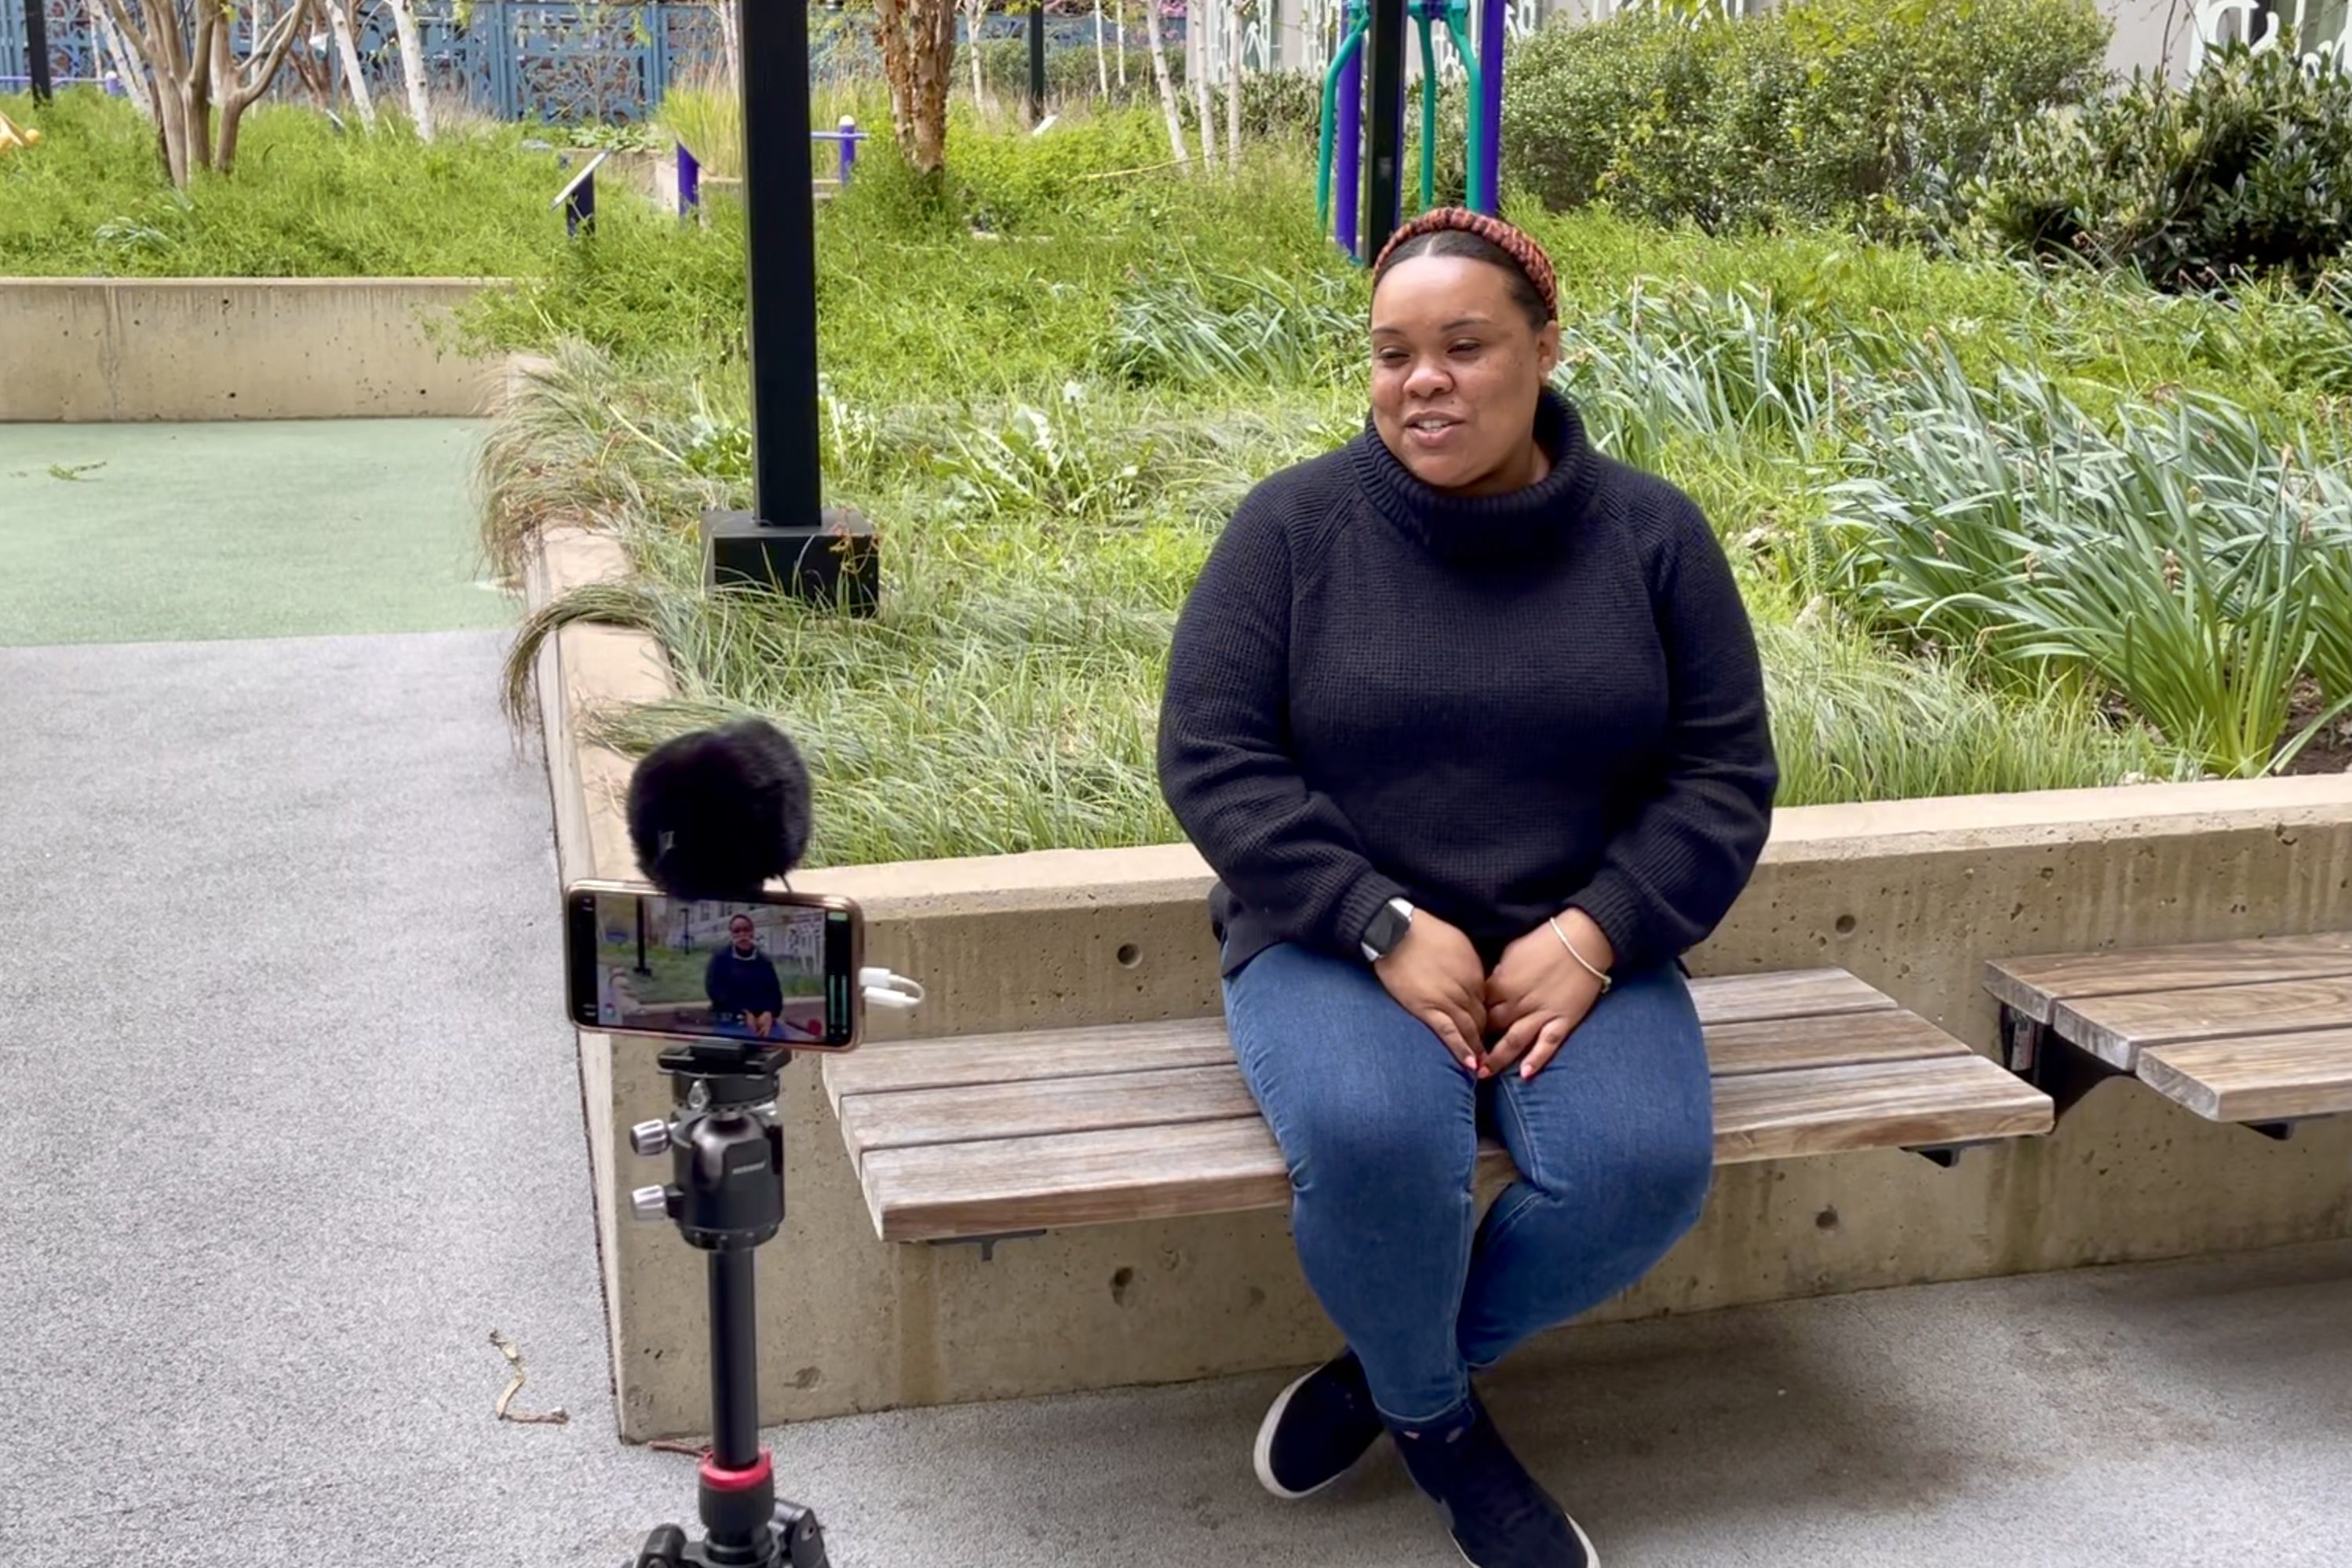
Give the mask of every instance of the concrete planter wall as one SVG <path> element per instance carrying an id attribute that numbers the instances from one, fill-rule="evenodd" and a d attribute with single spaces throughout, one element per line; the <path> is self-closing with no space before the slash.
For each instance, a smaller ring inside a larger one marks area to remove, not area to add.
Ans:
<path id="1" fill-rule="evenodd" d="M 498 376 L 498 361 L 467 359 L 435 343 L 431 332 L 455 308 L 494 279 L 0 279 L 0 422 L 272 419 L 385 416 L 472 416 L 484 411 Z"/>
<path id="2" fill-rule="evenodd" d="M 1996 1013 L 1979 979 L 1986 958 L 2032 951 L 2312 931 L 2352 921 L 2352 776 L 2073 792 L 1782 811 L 1757 879 L 1721 932 L 1691 958 L 1700 973 L 1840 963 L 1987 1052 L 1995 1049 Z M 767 1420 L 1196 1377 L 1310 1362 L 1330 1352 L 1334 1337 L 1303 1284 L 1280 1213 L 1094 1227 L 1002 1245 L 987 1263 L 972 1247 L 893 1247 L 877 1242 L 813 1065 L 787 1071 L 788 1225 L 761 1256 L 762 1410 Z M 2049 1139 L 1972 1152 L 1952 1172 L 1891 1152 L 1722 1169 L 1705 1221 L 1641 1287 L 1596 1316 L 1628 1317 L 1892 1285 L 2268 1246 L 2352 1235 L 2352 1119 L 2307 1126 L 2286 1144 L 2199 1121 L 2129 1084 L 2101 1089 Z M 872 958 L 926 982 L 931 1001 L 910 1019 L 877 1015 L 876 1037 L 1203 1016 L 1217 1009 L 1205 868 L 1187 845 L 1129 851 L 1060 852 L 803 873 L 795 886 L 853 895 L 866 906 Z M 708 1419 L 704 1267 L 668 1226 L 620 1223 L 628 1190 L 662 1173 L 627 1152 L 625 1129 L 667 1108 L 651 1043 L 583 1034 L 583 1064 L 622 1430 L 635 1439 L 703 1430 Z M 565 877 L 635 875 L 620 805 L 629 764 L 577 739 L 581 711 L 667 690 L 666 660 L 650 637 L 575 625 L 548 645 L 538 670 Z M 611 542 L 570 533 L 551 540 L 531 579 L 533 602 L 622 566 Z"/>

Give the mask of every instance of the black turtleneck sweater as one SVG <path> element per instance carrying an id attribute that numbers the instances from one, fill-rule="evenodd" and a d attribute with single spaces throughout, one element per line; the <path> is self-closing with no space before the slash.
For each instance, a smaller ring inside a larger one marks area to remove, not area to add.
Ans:
<path id="1" fill-rule="evenodd" d="M 1673 485 L 1592 450 L 1572 405 L 1546 392 L 1535 431 L 1553 462 L 1543 481 L 1502 497 L 1455 498 L 1416 480 L 1370 427 L 1342 449 L 1277 473 L 1253 489 L 1219 538 L 1175 632 L 1158 741 L 1161 787 L 1178 820 L 1220 879 L 1211 904 L 1228 975 L 1268 945 L 1289 941 L 1361 963 L 1360 938 L 1381 905 L 1400 895 L 1464 929 L 1491 967 L 1507 943 L 1571 906 L 1593 917 L 1627 970 L 1676 958 L 1714 929 L 1744 887 L 1765 841 L 1777 776 L 1754 638 L 1725 555 L 1697 505 Z"/>

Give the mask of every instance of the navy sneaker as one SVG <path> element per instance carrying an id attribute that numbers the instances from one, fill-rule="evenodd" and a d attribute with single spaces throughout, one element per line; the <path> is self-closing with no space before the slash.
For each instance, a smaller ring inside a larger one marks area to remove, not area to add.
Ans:
<path id="1" fill-rule="evenodd" d="M 1528 1473 L 1510 1451 L 1474 1393 L 1466 1413 L 1440 1427 L 1413 1432 L 1391 1427 L 1393 1438 L 1415 1483 L 1440 1505 L 1457 1549 L 1472 1568 L 1597 1568 L 1598 1559 L 1583 1531 Z"/>
<path id="2" fill-rule="evenodd" d="M 1384 1429 L 1360 1363 L 1351 1350 L 1294 1382 L 1275 1399 L 1263 1421 L 1255 1447 L 1255 1467 L 1262 1485 L 1276 1497 L 1293 1500 L 1308 1496 L 1339 1479 L 1373 1446 Z"/>

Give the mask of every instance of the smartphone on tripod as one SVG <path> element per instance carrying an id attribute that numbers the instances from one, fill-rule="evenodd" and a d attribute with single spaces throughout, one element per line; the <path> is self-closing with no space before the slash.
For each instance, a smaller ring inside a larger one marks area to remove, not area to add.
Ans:
<path id="1" fill-rule="evenodd" d="M 862 913 L 853 900 L 835 895 L 765 891 L 752 899 L 681 900 L 644 884 L 582 880 L 564 890 L 569 1016 L 582 1028 L 685 1040 L 716 1039 L 801 1051 L 848 1051 L 859 1040 L 864 1016 Z"/>

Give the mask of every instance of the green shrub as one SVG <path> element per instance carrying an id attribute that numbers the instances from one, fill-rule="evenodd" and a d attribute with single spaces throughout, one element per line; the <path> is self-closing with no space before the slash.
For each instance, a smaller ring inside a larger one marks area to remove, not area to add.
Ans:
<path id="1" fill-rule="evenodd" d="M 566 249 L 563 219 L 548 204 L 568 177 L 557 153 L 520 145 L 548 132 L 510 126 L 458 126 L 423 144 L 404 121 L 386 115 L 374 132 L 338 132 L 324 115 L 301 105 L 261 103 L 245 120 L 236 170 L 228 177 L 200 171 L 185 193 L 173 190 L 161 170 L 152 124 L 128 100 L 77 86 L 58 90 L 52 104 L 35 110 L 27 95 L 0 95 L 0 110 L 45 132 L 41 145 L 0 157 L 0 275 L 326 277 L 510 275 L 541 271 Z M 603 238 L 656 219 L 614 180 L 600 189 Z"/>
<path id="2" fill-rule="evenodd" d="M 2126 91 L 2071 115 L 2047 115 L 2032 123 L 1999 154 L 1969 195 L 1980 221 L 1992 234 L 2037 254 L 2079 256 L 2105 265 L 2137 268 L 2162 289 L 2204 289 L 2267 271 L 2299 280 L 2311 279 L 2352 241 L 2352 74 L 2337 68 L 2305 69 L 2290 46 L 2253 52 L 2233 43 L 2180 90 L 2153 78 L 2137 77 Z"/>
<path id="3" fill-rule="evenodd" d="M 1055 102 L 1076 100 L 1104 100 L 1102 76 L 1108 74 L 1108 101 L 1120 105 L 1156 102 L 1157 89 L 1148 50 L 1138 45 L 1127 49 L 1125 85 L 1119 81 L 1119 49 L 1107 42 L 1100 68 L 1093 47 L 1048 50 L 1046 58 L 1048 99 Z M 1029 47 L 1025 37 L 986 39 L 977 46 L 983 83 L 991 93 L 1013 103 L 1024 101 L 1029 84 Z M 950 86 L 968 90 L 972 76 L 966 46 L 959 49 Z M 1184 80 L 1184 60 L 1181 47 L 1163 48 L 1171 79 L 1181 88 Z"/>
<path id="4" fill-rule="evenodd" d="M 947 154 L 949 178 L 965 193 L 972 212 L 988 228 L 1010 230 L 1055 224 L 1082 214 L 1115 206 L 1123 195 L 1118 171 L 1144 169 L 1168 162 L 1170 152 L 1164 125 L 1156 109 L 1128 108 L 1066 115 L 1040 135 L 975 134 L 960 122 L 951 128 Z"/>
<path id="5" fill-rule="evenodd" d="M 1604 198 L 1631 214 L 1715 230 L 1761 222 L 1864 218 L 1896 230 L 1915 226 L 1916 213 L 1940 216 L 2019 118 L 2047 104 L 2078 101 L 2097 81 L 2110 26 L 2090 0 L 1790 0 L 1757 16 L 1734 19 L 1671 4 L 1622 14 L 1601 25 L 1548 30 L 1514 49 L 1505 89 L 1505 170 L 1550 205 L 1566 207 Z"/>
<path id="6" fill-rule="evenodd" d="M 2086 676 L 2119 694 L 2168 738 L 2222 776 L 2254 776 L 2292 758 L 2282 751 L 2296 681 L 2308 673 L 2332 689 L 2343 679 L 2339 652 L 2352 637 L 2352 601 L 2338 591 L 2352 546 L 2352 477 L 2334 454 L 2275 437 L 2241 408 L 2216 396 L 2174 397 L 2168 405 L 2125 405 L 2114 428 L 2090 418 L 2044 375 L 2011 372 L 1991 388 L 1971 386 L 1950 354 L 1929 349 L 1870 402 L 1864 423 L 1868 465 L 1833 489 L 1833 530 L 1849 539 L 1861 597 L 1958 646 L 1974 646 L 2014 665 Z"/>
<path id="7" fill-rule="evenodd" d="M 1318 135 L 1320 121 L 1322 85 L 1320 74 L 1303 70 L 1285 69 L 1244 75 L 1242 92 L 1242 119 L 1244 136 L 1265 139 L 1310 139 Z M 1223 111 L 1221 89 L 1217 111 Z"/>

